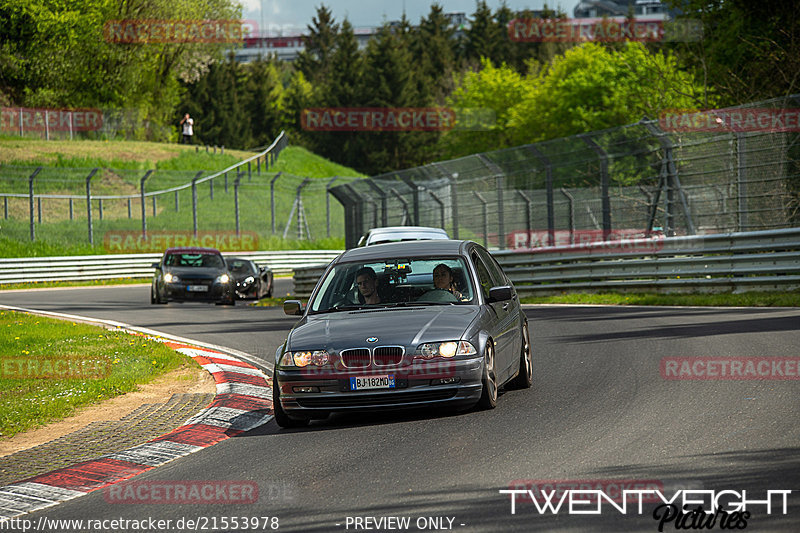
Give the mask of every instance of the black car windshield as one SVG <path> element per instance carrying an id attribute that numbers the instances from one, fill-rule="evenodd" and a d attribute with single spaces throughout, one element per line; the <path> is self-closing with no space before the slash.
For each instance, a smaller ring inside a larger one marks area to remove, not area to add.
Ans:
<path id="1" fill-rule="evenodd" d="M 167 255 L 165 261 L 165 266 L 180 267 L 213 268 L 221 269 L 226 267 L 221 255 L 214 254 L 194 253 L 176 253 Z"/>
<path id="2" fill-rule="evenodd" d="M 240 275 L 251 275 L 256 273 L 256 269 L 254 264 L 248 260 L 228 260 L 229 269 L 233 274 Z"/>
<path id="3" fill-rule="evenodd" d="M 417 305 L 454 305 L 474 303 L 474 291 L 465 262 L 460 257 L 423 257 L 419 258 L 397 258 L 375 261 L 342 263 L 335 266 L 329 271 L 322 282 L 320 290 L 309 304 L 310 312 L 315 313 L 366 308 Z"/>

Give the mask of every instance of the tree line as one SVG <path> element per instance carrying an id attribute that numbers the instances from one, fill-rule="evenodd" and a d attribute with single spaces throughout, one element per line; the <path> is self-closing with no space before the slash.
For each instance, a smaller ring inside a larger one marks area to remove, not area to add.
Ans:
<path id="1" fill-rule="evenodd" d="M 119 44 L 103 38 L 104 23 L 118 19 L 229 19 L 241 16 L 231 0 L 130 0 L 120 4 L 97 0 L 3 0 L 0 11 L 0 104 L 45 107 L 111 107 L 137 109 L 146 123 L 171 126 L 176 139 L 178 119 L 187 111 L 195 117 L 195 136 L 200 142 L 247 149 L 267 144 L 282 128 L 289 131 L 292 141 L 336 161 L 372 175 L 444 159 L 631 123 L 668 109 L 699 109 L 731 105 L 795 93 L 800 71 L 800 3 L 768 0 L 753 4 L 744 0 L 667 0 L 686 17 L 702 21 L 704 36 L 698 42 L 656 43 L 618 42 L 602 43 L 516 42 L 508 37 L 508 23 L 515 18 L 533 18 L 531 11 L 514 12 L 503 3 L 493 11 L 484 0 L 477 0 L 466 30 L 458 31 L 437 3 L 415 25 L 406 18 L 382 25 L 364 48 L 360 48 L 349 20 L 336 20 L 328 7 L 320 5 L 307 28 L 305 49 L 292 64 L 270 59 L 241 64 L 225 53 L 226 44 L 176 43 Z M 325 132 L 304 130 L 300 122 L 303 109 L 320 107 L 426 108 L 437 106 L 491 111 L 491 117 L 478 128 L 428 132 Z M 545 8 L 541 18 L 564 19 L 568 14 Z M 153 138 L 162 134 L 144 128 L 141 138 Z"/>

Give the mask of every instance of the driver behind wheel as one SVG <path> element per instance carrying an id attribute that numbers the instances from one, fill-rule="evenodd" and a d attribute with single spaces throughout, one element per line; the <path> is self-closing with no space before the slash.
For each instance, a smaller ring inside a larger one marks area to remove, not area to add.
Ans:
<path id="1" fill-rule="evenodd" d="M 442 263 L 436 266 L 433 271 L 433 277 L 434 287 L 437 289 L 445 290 L 452 293 L 458 300 L 465 301 L 466 299 L 461 292 L 457 289 L 452 270 L 448 265 Z"/>

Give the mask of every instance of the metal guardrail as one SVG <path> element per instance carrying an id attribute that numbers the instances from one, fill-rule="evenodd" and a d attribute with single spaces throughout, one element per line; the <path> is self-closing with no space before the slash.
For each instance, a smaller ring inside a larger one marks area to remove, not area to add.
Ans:
<path id="1" fill-rule="evenodd" d="M 782 290 L 800 286 L 800 228 L 658 239 L 643 239 L 522 251 L 499 251 L 493 253 L 522 296 L 549 295 L 568 291 L 685 292 L 723 292 L 753 290 Z"/>
<path id="2" fill-rule="evenodd" d="M 653 239 L 637 239 L 524 250 L 492 252 L 514 284 L 520 296 L 541 296 L 573 291 L 589 292 L 600 291 L 631 292 L 724 292 L 754 290 L 784 290 L 800 286 L 800 227 L 778 230 Z M 327 265 L 315 265 L 294 269 L 295 296 L 308 298 Z"/>
<path id="3" fill-rule="evenodd" d="M 8 258 L 0 259 L 0 284 L 51 281 L 78 281 L 96 279 L 134 278 L 150 278 L 153 274 L 152 264 L 160 259 L 162 253 L 148 253 L 146 254 L 125 254 L 28 258 Z M 288 273 L 297 268 L 322 263 L 326 264 L 342 252 L 335 250 L 301 250 L 293 251 L 227 252 L 222 255 L 249 259 L 261 266 L 268 266 L 277 274 Z"/>

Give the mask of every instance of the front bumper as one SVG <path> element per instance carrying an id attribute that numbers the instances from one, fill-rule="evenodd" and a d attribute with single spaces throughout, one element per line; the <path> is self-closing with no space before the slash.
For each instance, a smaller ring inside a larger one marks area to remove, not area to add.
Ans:
<path id="1" fill-rule="evenodd" d="M 189 283 L 180 282 L 166 284 L 166 295 L 169 301 L 182 301 L 225 302 L 233 300 L 233 291 L 230 285 L 221 283 L 205 284 L 199 282 Z M 186 288 L 190 285 L 204 285 L 208 287 L 208 291 L 190 291 Z"/>
<path id="2" fill-rule="evenodd" d="M 283 410 L 292 417 L 316 418 L 324 416 L 331 412 L 366 411 L 393 409 L 407 409 L 437 405 L 445 407 L 469 408 L 479 400 L 482 386 L 483 357 L 458 360 L 420 362 L 414 365 L 345 370 L 328 368 L 291 370 L 275 369 L 275 386 L 280 386 L 280 399 Z M 374 389 L 350 391 L 350 378 L 355 377 L 393 374 L 395 381 L 395 389 Z M 314 387 L 314 392 L 301 392 L 299 388 Z"/>

